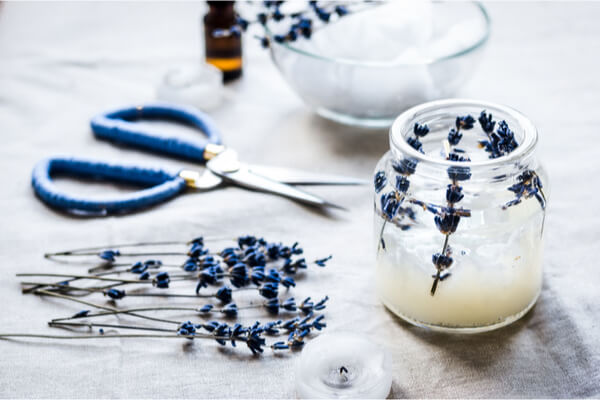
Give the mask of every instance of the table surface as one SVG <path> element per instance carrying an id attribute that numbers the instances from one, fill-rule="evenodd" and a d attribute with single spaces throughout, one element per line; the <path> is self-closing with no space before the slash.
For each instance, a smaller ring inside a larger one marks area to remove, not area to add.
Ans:
<path id="1" fill-rule="evenodd" d="M 153 100 L 155 84 L 170 66 L 196 63 L 200 55 L 199 20 L 204 5 L 196 3 L 0 3 L 0 162 L 0 207 L 2 214 L 0 245 L 0 332 L 56 332 L 44 326 L 47 319 L 79 310 L 76 305 L 20 294 L 16 272 L 65 270 L 41 258 L 44 251 L 97 244 L 163 239 L 187 239 L 196 235 L 229 236 L 250 233 L 288 242 L 299 241 L 312 255 L 335 255 L 328 267 L 310 274 L 295 294 L 329 295 L 332 301 L 327 311 L 328 329 L 360 331 L 386 347 L 393 359 L 393 397 L 575 397 L 600 396 L 600 318 L 598 254 L 600 250 L 600 214 L 596 211 L 600 171 L 598 134 L 600 94 L 598 75 L 600 68 L 600 3 L 489 3 L 494 30 L 478 71 L 459 94 L 512 105 L 530 117 L 542 133 L 538 152 L 548 171 L 553 187 L 546 228 L 545 274 L 542 294 L 534 310 L 514 325 L 488 334 L 461 336 L 435 334 L 400 322 L 379 303 L 373 290 L 372 188 L 318 188 L 313 191 L 348 207 L 351 211 L 322 215 L 287 200 L 231 187 L 202 194 L 189 194 L 139 214 L 97 219 L 71 218 L 50 210 L 35 198 L 29 183 L 32 165 L 41 158 L 58 153 L 179 166 L 177 162 L 95 141 L 88 127 L 89 117 L 110 106 Z M 294 355 L 251 357 L 246 350 L 219 350 L 214 342 L 145 341 L 118 339 L 86 342 L 0 341 L 0 397 L 294 397 Z M 228 87 L 230 100 L 212 113 L 231 144 L 249 161 L 322 170 L 369 178 L 376 162 L 388 147 L 386 132 L 367 132 L 330 123 L 312 114 L 290 90 L 256 42 L 247 39 L 244 79 Z M 88 190 L 100 190 L 106 187 L 93 185 Z"/>

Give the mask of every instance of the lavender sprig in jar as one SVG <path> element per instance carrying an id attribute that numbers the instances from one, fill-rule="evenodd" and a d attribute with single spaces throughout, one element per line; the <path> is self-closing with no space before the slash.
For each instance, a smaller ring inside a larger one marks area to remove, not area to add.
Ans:
<path id="1" fill-rule="evenodd" d="M 524 315 L 536 302 L 542 287 L 542 241 L 548 193 L 547 176 L 535 156 L 538 135 L 535 127 L 529 119 L 514 109 L 496 104 L 464 99 L 451 99 L 426 103 L 407 110 L 396 119 L 390 130 L 390 149 L 377 164 L 374 177 L 375 193 L 376 280 L 378 293 L 384 304 L 397 315 L 414 324 L 440 330 L 471 333 L 490 330 L 512 323 Z"/>

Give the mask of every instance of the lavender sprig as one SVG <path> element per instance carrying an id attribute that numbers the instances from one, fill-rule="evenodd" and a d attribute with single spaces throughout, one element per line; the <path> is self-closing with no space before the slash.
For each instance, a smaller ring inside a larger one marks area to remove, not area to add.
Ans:
<path id="1" fill-rule="evenodd" d="M 69 317 L 53 319 L 48 325 L 55 327 L 80 327 L 97 328 L 100 335 L 70 336 L 65 338 L 90 338 L 103 337 L 105 328 L 147 330 L 161 332 L 153 335 L 127 334 L 117 334 L 110 337 L 171 337 L 168 332 L 175 332 L 176 337 L 191 338 L 212 338 L 221 344 L 245 342 L 253 353 L 261 353 L 266 343 L 262 334 L 273 335 L 275 331 L 288 328 L 295 324 L 300 331 L 286 342 L 288 348 L 296 348 L 311 330 L 320 330 L 324 328 L 323 315 L 314 317 L 314 312 L 325 309 L 327 296 L 318 302 L 311 301 L 310 297 L 298 304 L 293 297 L 278 298 L 282 288 L 288 290 L 296 286 L 296 279 L 300 271 L 308 269 L 309 263 L 301 256 L 304 252 L 297 242 L 290 246 L 279 243 L 271 243 L 262 238 L 246 235 L 236 239 L 236 246 L 214 253 L 207 248 L 201 236 L 186 243 L 190 247 L 184 252 L 152 252 L 130 253 L 123 251 L 117 246 L 113 248 L 97 247 L 61 252 L 47 255 L 50 260 L 57 256 L 95 255 L 104 261 L 101 266 L 91 269 L 89 274 L 28 273 L 17 276 L 43 276 L 67 279 L 53 283 L 35 282 L 21 282 L 29 287 L 22 292 L 59 298 L 90 306 L 99 310 L 94 313 L 89 310 L 82 310 Z M 203 324 L 196 324 L 146 315 L 142 312 L 166 310 L 193 311 L 203 316 L 218 313 L 227 318 L 237 318 L 239 311 L 253 308 L 262 308 L 270 314 L 289 313 L 301 313 L 306 317 L 286 325 L 280 321 L 270 321 L 263 327 L 258 323 L 247 328 L 237 323 L 232 326 L 215 321 Z M 211 303 L 192 307 L 179 305 L 167 306 L 150 306 L 122 309 L 78 298 L 103 292 L 113 303 L 126 297 L 164 297 L 215 298 L 225 304 L 218 309 Z M 82 321 L 86 319 L 118 314 L 177 326 L 170 328 Z M 185 255 L 189 258 L 182 264 L 166 264 L 159 260 L 138 261 L 128 265 L 114 262 L 120 257 L 161 254 L 168 255 Z M 173 293 L 169 290 L 174 282 L 196 280 L 200 289 L 209 285 L 221 286 L 214 293 Z M 240 306 L 232 302 L 234 292 L 253 289 L 265 300 Z M 5 334 L 0 337 L 19 337 L 64 338 L 58 335 Z M 104 282 L 96 286 L 77 286 L 74 282 L 78 280 Z M 316 266 L 325 267 L 331 256 L 313 260 Z M 158 292 L 138 292 L 149 285 L 162 290 Z M 151 243 L 124 244 L 123 247 L 147 246 Z M 273 350 L 283 350 L 285 345 L 272 343 Z M 201 328 L 214 333 L 207 336 L 196 332 Z M 157 245 L 181 245 L 181 242 L 161 242 Z M 135 291 L 118 286 L 136 285 Z M 164 271 L 168 268 L 179 268 L 182 272 Z M 222 284 L 225 278 L 229 280 L 233 288 Z M 122 277 L 127 273 L 134 274 L 135 278 Z"/>
<path id="2" fill-rule="evenodd" d="M 257 24 L 265 27 L 272 22 L 277 25 L 285 27 L 285 33 L 272 35 L 272 39 L 278 43 L 287 43 L 294 42 L 300 38 L 307 39 L 311 38 L 315 29 L 319 26 L 324 26 L 345 16 L 352 12 L 357 12 L 363 9 L 379 5 L 378 2 L 365 2 L 361 3 L 353 2 L 327 2 L 307 1 L 304 9 L 286 12 L 281 8 L 285 2 L 281 1 L 264 1 L 259 11 L 253 19 L 244 18 L 238 14 L 235 24 L 228 28 L 213 30 L 212 35 L 216 37 L 224 37 L 233 36 L 238 37 L 247 30 L 250 25 Z M 268 36 L 257 36 L 264 48 L 268 48 L 271 44 Z M 297 7 L 299 1 L 293 5 Z"/>
<path id="3" fill-rule="evenodd" d="M 413 211 L 409 208 L 403 208 L 402 205 L 406 197 L 410 184 L 408 177 L 414 173 L 416 168 L 417 160 L 406 158 L 398 163 L 392 163 L 393 170 L 397 173 L 394 190 L 380 195 L 380 204 L 382 215 L 384 218 L 378 240 L 378 251 L 386 248 L 383 236 L 387 221 L 393 221 L 398 214 L 411 216 Z M 419 139 L 425 136 L 429 133 L 429 129 L 427 125 L 422 125 L 415 123 L 413 130 L 414 137 L 410 137 L 407 141 L 415 150 L 423 152 L 422 148 L 422 144 Z M 375 175 L 374 181 L 376 193 L 381 192 L 387 181 L 384 171 L 377 171 Z"/>
<path id="4" fill-rule="evenodd" d="M 15 333 L 0 334 L 0 338 L 27 338 L 66 339 L 130 338 L 180 338 L 192 340 L 197 339 L 205 339 L 214 340 L 219 344 L 224 346 L 230 343 L 232 347 L 236 347 L 236 342 L 243 342 L 254 355 L 264 352 L 263 347 L 267 346 L 264 335 L 279 335 L 279 327 L 290 331 L 287 341 L 274 343 L 269 346 L 274 350 L 298 349 L 303 346 L 305 338 L 314 330 L 320 330 L 327 326 L 323 321 L 324 316 L 310 315 L 301 320 L 294 320 L 289 322 L 275 321 L 262 325 L 258 321 L 251 326 L 246 327 L 240 324 L 230 325 L 213 321 L 206 324 L 194 324 L 190 321 L 180 323 L 176 329 L 171 329 L 119 324 L 63 322 L 50 322 L 49 326 L 62 327 L 79 327 L 94 328 L 101 327 L 97 335 L 54 335 Z M 120 329 L 126 329 L 161 332 L 166 332 L 159 334 L 116 334 L 104 332 L 104 327 Z M 200 333 L 199 329 L 203 329 L 209 333 Z"/>

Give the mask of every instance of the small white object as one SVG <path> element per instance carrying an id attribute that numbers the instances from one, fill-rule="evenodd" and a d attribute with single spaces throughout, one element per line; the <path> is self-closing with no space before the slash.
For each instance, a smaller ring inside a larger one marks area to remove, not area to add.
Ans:
<path id="1" fill-rule="evenodd" d="M 203 110 L 212 109 L 221 104 L 224 94 L 223 76 L 222 71 L 212 65 L 205 63 L 192 66 L 182 66 L 171 69 L 164 76 L 157 88 L 157 98 L 163 101 L 193 105 Z"/>
<path id="2" fill-rule="evenodd" d="M 382 348 L 369 340 L 365 336 L 352 333 L 340 332 L 332 332 L 320 336 L 307 344 L 296 364 L 296 389 L 298 398 L 386 398 L 389 393 L 392 381 L 390 357 Z"/>

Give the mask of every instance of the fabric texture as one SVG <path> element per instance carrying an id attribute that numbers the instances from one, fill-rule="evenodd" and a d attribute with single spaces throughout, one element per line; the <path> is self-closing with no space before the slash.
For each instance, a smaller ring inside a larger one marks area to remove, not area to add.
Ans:
<path id="1" fill-rule="evenodd" d="M 331 301 L 326 311 L 327 331 L 346 330 L 364 333 L 387 349 L 393 360 L 393 385 L 390 397 L 600 397 L 600 317 L 598 257 L 600 249 L 600 214 L 596 210 L 600 164 L 598 160 L 600 40 L 600 3 L 488 3 L 493 33 L 475 74 L 459 95 L 511 105 L 531 118 L 540 130 L 539 156 L 548 171 L 552 188 L 547 217 L 544 288 L 536 307 L 517 323 L 491 333 L 465 336 L 437 334 L 401 322 L 383 307 L 375 295 L 373 278 L 372 187 L 315 187 L 310 190 L 351 210 L 321 213 L 285 199 L 232 187 L 200 193 L 185 193 L 160 206 L 130 215 L 92 219 L 76 218 L 53 211 L 36 198 L 29 183 L 33 165 L 48 156 L 65 155 L 179 168 L 196 165 L 112 145 L 95 139 L 89 127 L 90 118 L 106 109 L 154 100 L 154 87 L 171 65 L 198 63 L 203 5 L 198 3 L 0 3 L 0 188 L 1 231 L 0 242 L 0 332 L 61 332 L 46 326 L 48 319 L 76 313 L 82 307 L 62 301 L 21 294 L 16 273 L 33 271 L 83 271 L 83 266 L 55 264 L 43 259 L 43 252 L 110 243 L 186 239 L 202 235 L 225 238 L 250 233 L 289 243 L 299 241 L 307 251 L 307 257 L 335 256 L 326 268 L 309 272 L 294 292 L 295 297 L 330 295 Z M 211 341 L 110 340 L 98 341 L 0 340 L 0 397 L 7 398 L 287 398 L 294 397 L 294 353 L 274 356 L 268 349 L 262 357 L 254 357 L 245 349 L 220 348 Z M 250 36 L 245 39 L 244 78 L 228 86 L 226 102 L 210 112 L 228 145 L 239 151 L 245 161 L 370 178 L 376 162 L 388 148 L 387 133 L 340 126 L 317 117 L 288 88 L 265 52 Z M 82 194 L 126 192 L 132 188 L 59 179 L 59 187 Z M 264 318 L 264 313 L 246 314 L 248 320 Z"/>

